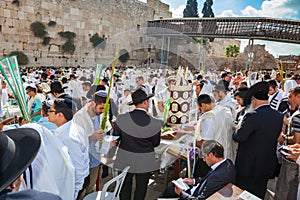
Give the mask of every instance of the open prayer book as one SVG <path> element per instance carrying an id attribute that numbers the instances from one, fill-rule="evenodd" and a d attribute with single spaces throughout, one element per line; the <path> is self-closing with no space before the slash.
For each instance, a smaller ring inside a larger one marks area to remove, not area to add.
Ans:
<path id="1" fill-rule="evenodd" d="M 238 199 L 241 200 L 261 200 L 261 199 L 252 194 L 245 190 L 240 194 Z"/>
<path id="2" fill-rule="evenodd" d="M 185 182 L 184 183 L 182 178 L 178 178 L 180 179 L 174 180 L 171 182 L 176 185 L 178 187 L 185 191 L 186 190 L 190 188 Z"/>

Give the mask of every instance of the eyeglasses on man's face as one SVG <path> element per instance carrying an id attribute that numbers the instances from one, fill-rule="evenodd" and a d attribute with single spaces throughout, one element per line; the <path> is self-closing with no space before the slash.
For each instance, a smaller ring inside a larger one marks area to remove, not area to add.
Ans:
<path id="1" fill-rule="evenodd" d="M 48 113 L 52 112 L 56 112 L 56 110 L 48 109 Z"/>

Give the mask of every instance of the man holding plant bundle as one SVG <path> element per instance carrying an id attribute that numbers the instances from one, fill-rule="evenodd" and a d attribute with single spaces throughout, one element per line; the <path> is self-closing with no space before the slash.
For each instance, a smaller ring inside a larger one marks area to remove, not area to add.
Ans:
<path id="1" fill-rule="evenodd" d="M 101 165 L 100 159 L 99 146 L 96 145 L 99 140 L 103 140 L 103 130 L 99 130 L 101 122 L 101 117 L 104 110 L 104 105 L 106 101 L 107 95 L 105 91 L 100 90 L 93 95 L 93 100 L 77 112 L 74 116 L 73 121 L 78 125 L 84 129 L 89 141 L 89 155 L 90 161 L 89 166 L 90 182 L 85 191 L 85 195 L 94 191 L 94 190 L 100 168 L 100 163 Z M 107 126 L 111 128 L 109 121 L 107 119 Z"/>

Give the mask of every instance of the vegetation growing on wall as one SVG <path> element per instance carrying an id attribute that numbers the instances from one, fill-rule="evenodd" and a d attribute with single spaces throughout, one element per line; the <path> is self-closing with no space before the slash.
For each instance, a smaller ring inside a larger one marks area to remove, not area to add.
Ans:
<path id="1" fill-rule="evenodd" d="M 94 45 L 93 46 L 95 49 L 96 47 L 104 49 L 105 47 L 105 39 L 99 36 L 98 33 L 96 33 L 90 38 L 90 42 Z"/>
<path id="2" fill-rule="evenodd" d="M 129 52 L 125 49 L 121 49 L 119 53 L 119 61 L 124 64 L 128 61 L 130 57 Z"/>
<path id="3" fill-rule="evenodd" d="M 42 45 L 46 46 L 47 44 L 48 46 L 51 40 L 51 37 L 44 37 L 43 40 Z"/>
<path id="4" fill-rule="evenodd" d="M 73 41 L 76 36 L 76 33 L 68 31 L 64 31 L 66 32 L 59 32 L 58 35 L 65 39 L 72 41 Z"/>
<path id="5" fill-rule="evenodd" d="M 15 55 L 17 56 L 18 64 L 21 65 L 27 65 L 29 62 L 27 55 L 23 52 L 21 51 L 12 51 L 10 54 L 10 56 Z"/>
<path id="6" fill-rule="evenodd" d="M 66 39 L 66 42 L 63 44 L 62 49 L 64 53 L 68 53 L 73 54 L 76 48 L 74 44 L 74 38 L 76 37 L 76 33 L 68 31 L 64 31 L 66 32 L 59 32 L 58 35 L 63 38 Z"/>
<path id="7" fill-rule="evenodd" d="M 226 56 L 229 57 L 237 57 L 239 53 L 239 49 L 240 50 L 238 46 L 234 45 L 229 45 L 226 49 Z"/>
<path id="8" fill-rule="evenodd" d="M 33 22 L 31 25 L 31 30 L 33 33 L 35 37 L 44 38 L 47 34 L 46 28 L 44 24 L 40 22 Z"/>
<path id="9" fill-rule="evenodd" d="M 20 6 L 20 4 L 19 0 L 13 0 L 12 3 L 13 4 L 17 6 Z"/>
<path id="10" fill-rule="evenodd" d="M 56 26 L 56 22 L 51 20 L 51 21 L 48 22 L 48 26 L 52 27 L 55 26 Z"/>

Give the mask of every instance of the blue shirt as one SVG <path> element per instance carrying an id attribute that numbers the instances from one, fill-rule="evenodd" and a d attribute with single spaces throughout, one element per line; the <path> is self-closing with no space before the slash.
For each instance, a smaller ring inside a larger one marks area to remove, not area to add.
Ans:
<path id="1" fill-rule="evenodd" d="M 51 131 L 53 134 L 54 132 L 55 131 L 57 127 L 56 124 L 55 124 L 51 122 L 49 122 L 48 117 L 43 117 L 36 123 L 39 124 L 45 127 Z"/>
<path id="2" fill-rule="evenodd" d="M 99 166 L 101 164 L 100 157 L 99 149 L 95 149 L 99 147 L 95 146 L 98 141 L 97 139 L 96 141 L 89 142 L 89 157 L 90 161 L 89 165 L 91 165 L 88 167 L 93 168 Z M 100 115 L 96 115 L 95 117 L 91 118 L 93 122 L 94 127 L 94 131 L 95 131 L 99 130 L 100 126 L 100 120 L 101 122 Z"/>
<path id="3" fill-rule="evenodd" d="M 40 99 L 36 98 L 35 99 L 33 103 L 31 109 L 31 113 L 29 114 L 33 114 L 39 112 L 42 107 L 42 103 Z M 32 117 L 32 122 L 37 122 L 42 116 L 40 113 L 39 115 Z"/>

